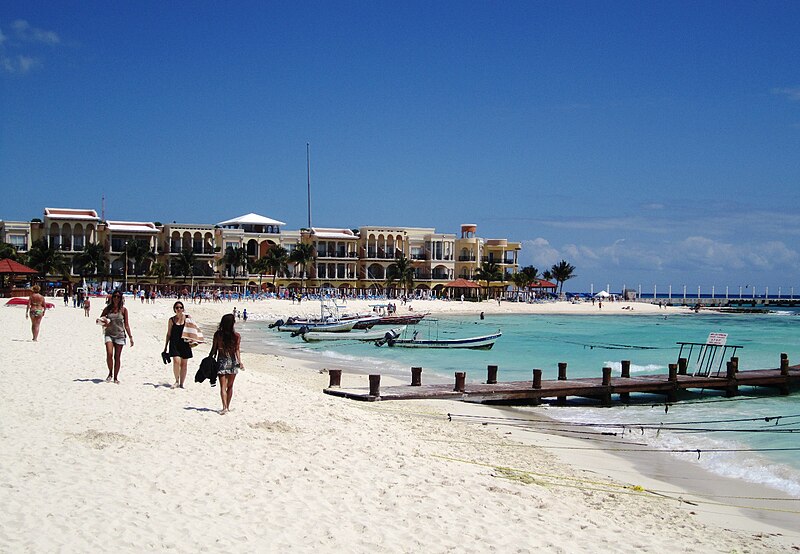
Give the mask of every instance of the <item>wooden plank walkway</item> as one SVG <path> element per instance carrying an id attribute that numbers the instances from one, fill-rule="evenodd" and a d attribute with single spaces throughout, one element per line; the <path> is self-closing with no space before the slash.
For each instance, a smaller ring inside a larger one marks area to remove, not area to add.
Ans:
<path id="1" fill-rule="evenodd" d="M 631 393 L 664 394 L 669 402 L 675 402 L 679 392 L 691 389 L 708 389 L 724 391 L 726 396 L 736 396 L 740 386 L 774 388 L 778 394 L 785 395 L 792 389 L 800 387 L 800 365 L 788 367 L 788 359 L 780 369 L 745 370 L 737 371 L 729 366 L 727 375 L 721 377 L 709 376 L 695 376 L 677 373 L 677 369 L 670 364 L 670 374 L 640 375 L 632 377 L 611 377 L 609 368 L 604 368 L 604 378 L 589 378 L 546 380 L 539 379 L 540 385 L 534 389 L 536 374 L 533 380 L 495 383 L 466 383 L 464 373 L 456 373 L 455 384 L 442 384 L 389 386 L 380 388 L 380 375 L 370 375 L 370 388 L 360 389 L 343 389 L 338 386 L 342 370 L 330 370 L 332 384 L 322 392 L 330 395 L 364 401 L 423 399 L 448 399 L 487 403 L 538 403 L 545 399 L 556 399 L 563 404 L 567 397 L 583 397 L 597 399 L 604 405 L 611 405 L 612 395 L 618 394 L 623 402 L 627 401 Z M 416 378 L 419 383 L 419 371 Z"/>

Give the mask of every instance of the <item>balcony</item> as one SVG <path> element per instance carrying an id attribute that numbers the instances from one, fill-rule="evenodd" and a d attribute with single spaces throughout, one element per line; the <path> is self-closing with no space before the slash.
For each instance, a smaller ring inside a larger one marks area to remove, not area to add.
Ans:
<path id="1" fill-rule="evenodd" d="M 476 256 L 474 255 L 467 255 L 465 256 L 460 256 L 458 257 L 458 261 L 463 262 L 472 262 L 476 261 Z"/>

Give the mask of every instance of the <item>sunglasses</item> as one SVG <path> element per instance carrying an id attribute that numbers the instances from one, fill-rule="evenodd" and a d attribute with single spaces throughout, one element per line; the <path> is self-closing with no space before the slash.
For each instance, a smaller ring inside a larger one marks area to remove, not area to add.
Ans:
<path id="1" fill-rule="evenodd" d="M 184 308 L 184 306 L 176 306 L 175 309 L 176 310 L 180 309 L 181 310 L 185 309 Z"/>

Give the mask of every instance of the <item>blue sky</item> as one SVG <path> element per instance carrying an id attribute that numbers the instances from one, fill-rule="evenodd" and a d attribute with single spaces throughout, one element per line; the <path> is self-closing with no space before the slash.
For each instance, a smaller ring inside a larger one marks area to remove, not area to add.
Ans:
<path id="1" fill-rule="evenodd" d="M 107 219 L 213 223 L 252 211 L 284 221 L 291 230 L 306 226 L 306 143 L 310 143 L 313 225 L 350 228 L 368 225 L 421 226 L 457 234 L 461 223 L 477 223 L 480 236 L 522 241 L 521 263 L 544 269 L 564 258 L 578 268 L 565 289 L 653 287 L 738 293 L 739 287 L 800 292 L 800 2 L 45 2 L 4 0 L 0 16 L 0 218 L 19 221 L 41 216 L 44 206 L 100 208 L 104 194 Z"/>

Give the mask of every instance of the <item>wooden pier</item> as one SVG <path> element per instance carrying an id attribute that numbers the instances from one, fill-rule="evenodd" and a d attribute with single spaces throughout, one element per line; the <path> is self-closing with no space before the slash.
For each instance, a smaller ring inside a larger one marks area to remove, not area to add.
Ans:
<path id="1" fill-rule="evenodd" d="M 496 382 L 498 366 L 488 366 L 486 382 L 480 383 L 467 383 L 465 372 L 456 372 L 453 384 L 421 384 L 422 368 L 412 368 L 411 385 L 380 387 L 380 375 L 369 375 L 369 389 L 341 389 L 341 370 L 329 370 L 330 384 L 322 392 L 335 396 L 364 401 L 422 399 L 446 399 L 499 404 L 537 404 L 546 399 L 554 399 L 559 404 L 566 404 L 568 396 L 595 399 L 603 406 L 611 406 L 613 395 L 618 395 L 621 402 L 629 402 L 631 393 L 645 393 L 663 395 L 668 403 L 677 401 L 680 392 L 692 389 L 723 391 L 726 397 L 738 396 L 740 387 L 762 387 L 773 390 L 779 395 L 787 395 L 793 389 L 800 387 L 800 365 L 790 366 L 787 354 L 781 354 L 780 367 L 773 369 L 749 370 L 738 371 L 738 359 L 734 358 L 727 362 L 724 375 L 688 375 L 686 359 L 681 359 L 678 364 L 669 364 L 669 374 L 630 376 L 630 361 L 623 361 L 621 375 L 613 378 L 611 368 L 602 368 L 602 377 L 567 379 L 567 363 L 560 363 L 558 380 L 542 380 L 542 370 L 534 369 L 531 381 Z"/>

